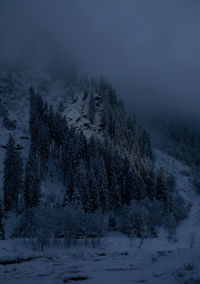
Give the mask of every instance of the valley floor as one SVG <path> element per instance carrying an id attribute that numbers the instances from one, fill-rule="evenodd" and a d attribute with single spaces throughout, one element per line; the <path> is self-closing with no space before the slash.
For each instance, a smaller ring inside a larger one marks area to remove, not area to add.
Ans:
<path id="1" fill-rule="evenodd" d="M 0 241 L 0 284 L 34 284 L 47 283 L 51 284 L 70 283 L 98 284 L 151 283 L 200 283 L 200 248 L 189 249 L 189 242 L 187 247 L 179 247 L 179 242 L 168 242 L 164 235 L 158 239 L 151 239 L 145 240 L 141 248 L 138 248 L 139 240 L 132 241 L 125 236 L 118 233 L 112 232 L 102 239 L 96 248 L 92 248 L 90 242 L 86 245 L 84 240 L 79 240 L 76 245 L 67 248 L 61 245 L 59 249 L 53 246 L 48 249 L 45 249 L 44 252 L 34 251 L 27 247 L 28 243 L 24 246 L 23 239 L 19 240 Z M 6 264 L 6 262 L 20 262 L 21 259 L 21 263 Z"/>

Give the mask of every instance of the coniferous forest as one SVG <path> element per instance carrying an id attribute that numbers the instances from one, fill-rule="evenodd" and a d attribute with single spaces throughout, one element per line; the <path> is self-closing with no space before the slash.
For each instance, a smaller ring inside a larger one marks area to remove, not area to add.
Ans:
<path id="1" fill-rule="evenodd" d="M 28 153 L 24 162 L 21 156 L 20 151 L 16 149 L 14 135 L 9 136 L 4 163 L 3 186 L 3 209 L 1 218 L 9 216 L 9 212 L 14 212 L 21 220 L 12 234 L 17 237 L 38 238 L 39 245 L 43 247 L 48 246 L 51 238 L 64 238 L 69 242 L 70 238 L 75 239 L 80 235 L 88 237 L 90 233 L 91 217 L 97 222 L 96 227 L 91 229 L 96 237 L 102 234 L 102 222 L 105 230 L 115 230 L 144 239 L 148 237 L 157 237 L 157 229 L 165 223 L 170 238 L 174 237 L 177 226 L 182 219 L 186 218 L 189 206 L 177 192 L 175 179 L 172 175 L 168 175 L 162 167 L 155 172 L 153 152 L 148 134 L 137 122 L 135 118 L 127 117 L 122 103 L 118 100 L 115 92 L 111 85 L 106 79 L 101 79 L 93 88 L 94 82 L 93 78 L 93 84 L 86 80 L 80 84 L 80 91 L 84 92 L 84 97 L 88 96 L 87 92 L 98 95 L 98 100 L 103 102 L 103 110 L 101 114 L 101 123 L 104 135 L 100 137 L 93 135 L 86 137 L 83 132 L 68 124 L 66 116 L 60 111 L 55 111 L 33 87 L 29 88 L 30 107 L 29 116 L 29 128 L 30 140 Z M 65 191 L 59 201 L 44 196 L 42 192 L 42 182 L 48 174 L 48 168 L 51 163 L 56 163 Z M 94 95 L 90 95 L 88 113 L 89 120 L 91 124 L 95 123 L 95 102 Z M 1 223 L 2 239 L 4 236 L 3 220 Z"/>

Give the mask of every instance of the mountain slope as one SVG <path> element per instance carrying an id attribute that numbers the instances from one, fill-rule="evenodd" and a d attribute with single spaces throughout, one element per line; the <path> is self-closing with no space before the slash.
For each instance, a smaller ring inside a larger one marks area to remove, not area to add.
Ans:
<path id="1" fill-rule="evenodd" d="M 177 187 L 181 196 L 191 204 L 191 209 L 189 215 L 187 219 L 182 221 L 177 231 L 177 238 L 179 242 L 179 246 L 189 247 L 193 237 L 194 238 L 194 242 L 198 242 L 193 245 L 199 245 L 200 232 L 199 228 L 200 220 L 200 196 L 196 192 L 193 184 L 192 183 L 192 173 L 190 168 L 171 156 L 170 156 L 159 150 L 155 150 L 156 161 L 155 165 L 157 169 L 161 167 L 165 168 L 168 174 L 174 175 L 176 181 Z"/>

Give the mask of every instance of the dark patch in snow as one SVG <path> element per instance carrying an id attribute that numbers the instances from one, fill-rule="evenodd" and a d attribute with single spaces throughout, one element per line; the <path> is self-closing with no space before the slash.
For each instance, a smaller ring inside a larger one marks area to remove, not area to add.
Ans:
<path id="1" fill-rule="evenodd" d="M 22 150 L 24 147 L 18 144 L 15 148 L 17 150 Z"/>
<path id="2" fill-rule="evenodd" d="M 15 122 L 10 120 L 7 116 L 4 116 L 3 121 L 4 125 L 6 129 L 11 131 L 15 129 L 16 129 L 16 123 Z"/>
<path id="3" fill-rule="evenodd" d="M 25 140 L 29 140 L 29 137 L 25 136 L 21 136 L 20 139 Z"/>
<path id="4" fill-rule="evenodd" d="M 133 267 L 129 267 L 127 268 L 112 268 L 104 269 L 104 271 L 112 272 L 123 271 L 132 271 L 136 269 Z"/>
<path id="5" fill-rule="evenodd" d="M 0 265 L 4 265 L 2 266 L 13 264 L 19 264 L 23 262 L 28 262 L 42 257 L 39 256 L 37 257 L 32 257 L 22 258 L 10 259 L 4 260 L 0 260 Z"/>
<path id="6" fill-rule="evenodd" d="M 102 253 L 98 254 L 98 256 L 106 256 L 106 254 L 105 253 Z"/>
<path id="7" fill-rule="evenodd" d="M 7 149 L 7 146 L 6 145 L 2 145 L 1 146 L 3 149 Z"/>
<path id="8" fill-rule="evenodd" d="M 84 123 L 84 127 L 89 128 L 90 128 L 90 127 L 89 123 Z"/>
<path id="9" fill-rule="evenodd" d="M 158 251 L 157 254 L 161 256 L 165 256 L 166 254 L 166 252 L 164 251 Z"/>
<path id="10" fill-rule="evenodd" d="M 128 253 L 126 250 L 126 252 L 122 252 L 121 255 L 126 255 L 127 257 Z"/>
<path id="11" fill-rule="evenodd" d="M 87 280 L 90 278 L 86 276 L 78 276 L 76 277 L 68 277 L 63 280 L 64 283 L 69 283 L 73 281 L 82 281 Z"/>

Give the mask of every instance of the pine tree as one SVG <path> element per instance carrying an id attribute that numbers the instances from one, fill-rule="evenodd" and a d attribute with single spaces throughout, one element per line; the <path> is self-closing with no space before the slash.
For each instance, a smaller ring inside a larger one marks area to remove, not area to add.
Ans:
<path id="1" fill-rule="evenodd" d="M 15 209 L 18 214 L 18 208 L 19 196 L 22 191 L 23 185 L 23 164 L 22 159 L 20 154 L 15 148 L 15 142 L 14 137 L 10 135 L 9 140 L 7 146 L 7 150 L 4 162 L 4 171 L 3 182 L 4 202 L 5 210 L 8 211 Z"/>
<path id="2" fill-rule="evenodd" d="M 120 175 L 120 168 L 119 161 L 120 163 L 119 157 L 117 151 L 112 154 L 112 155 L 110 167 L 109 180 L 109 202 L 110 210 L 114 212 L 116 214 L 121 205 L 120 190 L 120 185 L 119 181 Z"/>
<path id="3" fill-rule="evenodd" d="M 58 112 L 53 116 L 53 120 L 52 122 L 53 124 L 50 129 L 50 136 L 51 136 L 54 143 L 53 151 L 54 157 L 55 158 L 60 158 L 61 146 L 63 142 L 64 138 L 65 134 L 66 136 L 66 131 L 68 130 L 68 126 L 65 118 L 63 118 Z"/>
<path id="4" fill-rule="evenodd" d="M 90 123 L 91 123 L 93 124 L 95 120 L 95 116 L 96 112 L 95 105 L 94 95 L 92 94 L 90 95 L 89 106 L 89 119 Z"/>
<path id="5" fill-rule="evenodd" d="M 121 173 L 119 178 L 120 186 L 120 193 L 121 199 L 123 204 L 129 205 L 132 197 L 131 190 L 132 190 L 134 185 L 133 182 L 133 172 L 131 169 L 130 164 L 128 160 L 129 159 L 125 159 L 121 161 Z"/>
<path id="6" fill-rule="evenodd" d="M 89 210 L 90 212 L 94 212 L 100 208 L 100 201 L 99 190 L 95 174 L 95 166 L 96 168 L 95 162 L 96 164 L 94 157 L 91 157 L 89 165 L 88 176 L 88 204 Z"/>
<path id="7" fill-rule="evenodd" d="M 70 160 L 68 159 L 70 159 L 69 152 L 70 152 L 69 149 L 70 145 L 69 144 L 69 137 L 66 135 L 64 138 L 64 139 L 61 146 L 61 164 L 63 171 L 63 184 L 66 185 L 66 181 L 67 169 L 69 169 Z"/>
<path id="8" fill-rule="evenodd" d="M 78 185 L 75 185 L 73 189 L 72 201 L 71 203 L 73 207 L 73 208 L 78 209 L 82 209 L 82 200 L 79 187 Z"/>
<path id="9" fill-rule="evenodd" d="M 41 124 L 38 132 L 39 136 L 38 147 L 39 156 L 40 166 L 40 175 L 42 178 L 47 171 L 48 169 L 48 163 L 49 155 L 50 149 L 49 151 L 50 143 L 50 138 L 49 129 L 45 124 Z"/>
<path id="10" fill-rule="evenodd" d="M 72 126 L 69 130 L 68 127 L 63 138 L 61 146 L 61 165 L 63 169 L 64 179 L 64 185 L 66 184 L 66 180 L 67 174 L 67 172 L 69 177 L 71 175 L 81 159 L 83 159 L 84 155 L 84 154 L 80 152 L 81 148 L 78 142 L 79 138 L 78 135 L 73 127 Z"/>
<path id="11" fill-rule="evenodd" d="M 161 201 L 166 202 L 167 202 L 167 181 L 166 176 L 165 169 L 161 167 L 158 172 L 156 183 L 156 198 Z"/>
<path id="12" fill-rule="evenodd" d="M 137 201 L 139 201 L 143 199 L 144 199 L 145 195 L 145 186 L 144 182 L 142 178 L 138 172 L 134 170 L 132 170 L 132 179 L 133 177 L 131 192 L 131 200 L 133 200 L 133 199 Z"/>
<path id="13" fill-rule="evenodd" d="M 141 151 L 142 157 L 148 157 L 152 160 L 153 159 L 153 155 L 151 145 L 149 136 L 145 130 L 142 131 L 141 140 Z"/>
<path id="14" fill-rule="evenodd" d="M 88 187 L 87 170 L 87 166 L 86 162 L 82 161 L 81 162 L 79 165 L 79 169 L 78 174 L 79 172 L 78 181 L 79 189 L 81 197 L 82 205 L 84 212 L 88 213 L 90 211 L 89 204 L 89 191 Z"/>
<path id="15" fill-rule="evenodd" d="M 55 117 L 52 105 L 50 105 L 50 106 L 47 113 L 47 126 L 49 130 L 50 145 L 49 146 L 50 154 L 53 155 L 54 151 L 54 140 L 53 142 L 54 134 L 54 117 Z"/>
<path id="16" fill-rule="evenodd" d="M 94 167 L 95 173 L 95 177 L 97 185 L 99 197 L 100 200 L 99 200 L 102 212 L 104 214 L 108 207 L 108 182 L 107 175 L 105 167 L 105 163 L 103 158 L 99 152 L 97 152 L 97 154 L 95 157 L 95 169 Z"/>
<path id="17" fill-rule="evenodd" d="M 3 210 L 3 208 L 1 198 L 0 201 L 0 240 L 5 240 L 5 234 L 3 220 L 4 215 Z"/>
<path id="18" fill-rule="evenodd" d="M 39 118 L 37 114 L 37 107 L 38 109 L 37 102 L 37 97 L 35 93 L 35 91 L 33 87 L 30 87 L 29 91 L 30 95 L 30 102 L 29 119 L 29 126 L 30 136 L 31 144 L 33 144 L 37 145 L 38 141 L 38 129 L 39 125 L 38 120 Z"/>
<path id="19" fill-rule="evenodd" d="M 145 185 L 145 190 L 144 195 L 149 197 L 152 201 L 155 196 L 154 176 L 154 174 L 152 165 L 152 161 L 148 158 L 142 159 L 141 157 L 139 167 L 138 166 L 138 171 Z"/>
<path id="20" fill-rule="evenodd" d="M 74 192 L 76 184 L 76 175 L 75 171 L 70 171 L 69 176 L 68 174 L 68 179 L 66 184 L 66 188 L 63 201 L 63 206 L 65 207 L 72 204 L 73 202 Z"/>
<path id="21" fill-rule="evenodd" d="M 24 191 L 24 201 L 26 210 L 31 209 L 29 208 L 35 207 L 39 204 L 40 196 L 41 196 L 40 187 L 40 180 L 39 175 L 37 162 L 37 158 L 35 152 L 33 148 L 31 148 L 29 154 L 25 171 Z"/>

